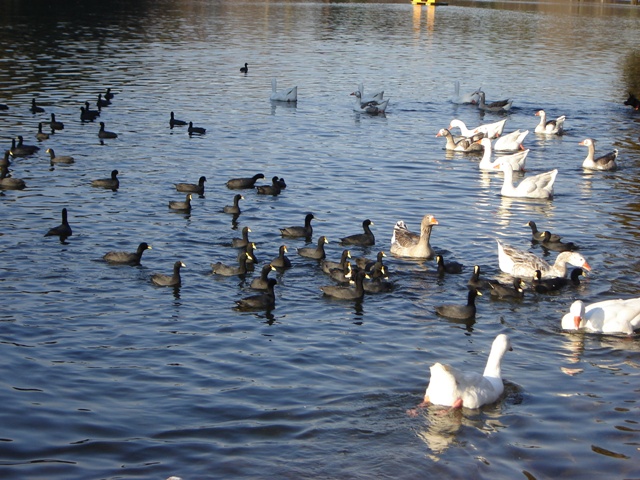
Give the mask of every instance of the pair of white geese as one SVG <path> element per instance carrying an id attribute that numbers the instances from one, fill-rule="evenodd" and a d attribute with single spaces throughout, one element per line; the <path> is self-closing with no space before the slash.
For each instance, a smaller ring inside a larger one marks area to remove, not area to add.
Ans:
<path id="1" fill-rule="evenodd" d="M 464 407 L 474 409 L 496 402 L 505 390 L 501 375 L 501 363 L 506 352 L 512 350 L 510 339 L 506 334 L 500 334 L 493 341 L 489 356 L 483 373 L 467 371 L 437 362 L 430 367 L 430 379 L 421 406 L 432 404 L 457 408 Z M 583 327 L 586 331 L 609 334 L 617 334 L 621 333 L 632 335 L 635 329 L 640 328 L 640 298 L 618 299 L 599 302 L 586 306 L 579 299 L 572 304 L 570 310 L 562 319 L 562 328 L 566 330 L 576 330 Z"/>
<path id="2" fill-rule="evenodd" d="M 498 401 L 504 390 L 501 374 L 501 363 L 506 352 L 512 350 L 510 338 L 505 334 L 500 334 L 494 339 L 483 374 L 467 371 L 437 362 L 430 367 L 430 378 L 421 406 L 432 404 L 458 408 L 464 407 L 474 409 Z M 579 299 L 571 305 L 570 311 L 562 319 L 561 325 L 564 330 L 577 330 L 581 328 L 589 332 L 632 335 L 635 329 L 640 329 L 640 298 L 617 299 L 598 302 L 587 306 Z"/>

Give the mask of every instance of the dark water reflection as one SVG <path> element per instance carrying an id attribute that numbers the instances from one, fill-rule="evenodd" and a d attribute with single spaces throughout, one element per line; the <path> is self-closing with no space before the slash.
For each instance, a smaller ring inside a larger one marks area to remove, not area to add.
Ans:
<path id="1" fill-rule="evenodd" d="M 471 2 L 437 9 L 392 3 L 217 2 L 193 1 L 66 3 L 2 1 L 0 5 L 0 101 L 10 108 L 0 112 L 0 140 L 8 149 L 12 136 L 23 135 L 33 144 L 37 125 L 53 112 L 66 128 L 41 143 L 38 154 L 14 160 L 13 176 L 24 179 L 28 188 L 0 195 L 1 377 L 0 473 L 3 479 L 146 478 L 424 478 L 506 478 L 639 477 L 637 384 L 640 348 L 637 339 L 562 334 L 558 321 L 576 297 L 589 302 L 638 294 L 640 117 L 623 104 L 631 81 L 623 67 L 636 50 L 640 11 L 627 5 Z M 465 263 L 464 274 L 438 277 L 434 263 L 386 257 L 395 288 L 392 294 L 368 295 L 359 304 L 323 298 L 320 287 L 331 283 L 315 262 L 296 255 L 306 241 L 281 238 L 277 227 L 301 224 L 309 211 L 315 213 L 313 243 L 326 234 L 330 259 L 341 256 L 340 238 L 360 231 L 363 218 L 374 220 L 375 248 L 353 248 L 352 255 L 372 257 L 388 247 L 393 225 L 401 218 L 414 230 L 426 212 L 438 217 L 431 244 L 448 259 Z M 594 269 L 578 288 L 543 298 L 528 291 L 519 304 L 480 298 L 475 323 L 457 323 L 435 316 L 435 305 L 465 301 L 467 280 L 475 263 L 490 277 L 499 276 L 495 238 L 544 254 L 529 242 L 529 219 L 577 243 Z M 501 175 L 477 170 L 478 156 L 446 153 L 436 132 L 457 117 L 470 126 L 501 118 L 450 102 L 455 79 L 467 90 L 482 86 L 490 97 L 515 98 L 506 129 L 529 129 L 527 174 L 560 169 L 553 203 L 500 198 Z M 505 396 L 497 405 L 442 415 L 438 407 L 427 408 L 414 418 L 405 413 L 422 400 L 432 362 L 440 360 L 481 371 L 494 336 L 507 331 L 515 347 L 504 360 Z M 276 273 L 276 308 L 270 312 L 236 312 L 234 301 L 254 293 L 247 286 L 284 243 L 294 268 Z M 288 187 L 280 196 L 260 196 L 247 190 L 237 219 L 221 212 L 235 194 L 224 186 L 226 179 L 260 173 L 285 177 Z M 211 262 L 229 263 L 238 255 L 228 244 L 248 225 L 260 264 L 245 278 L 212 276 Z M 587 137 L 597 138 L 599 150 L 619 149 L 621 169 L 615 173 L 589 174 L 579 168 L 586 153 L 577 143 Z M 354 114 L 350 94 L 361 80 L 368 91 L 383 89 L 392 100 L 385 118 Z M 80 107 L 108 87 L 117 94 L 99 119 L 120 136 L 100 142 L 96 122 L 79 122 Z M 194 196 L 190 214 L 170 212 L 167 201 L 185 199 L 172 185 L 196 180 L 207 176 L 205 196 Z M 552 115 L 567 114 L 567 135 L 557 139 L 533 135 L 540 107 Z M 142 240 L 153 245 L 137 267 L 107 265 L 101 258 L 109 250 L 133 251 Z M 154 272 L 169 272 L 176 259 L 185 262 L 180 289 L 154 288 L 149 279 Z M 298 105 L 271 104 L 268 100 L 273 76 L 281 86 L 299 85 Z M 74 232 L 64 244 L 43 234 L 58 222 L 65 206 Z M 189 138 L 184 127 L 168 128 L 169 111 L 208 130 L 206 135 Z M 121 172 L 118 191 L 91 188 L 90 180 L 106 177 L 115 167 Z M 50 167 L 45 149 L 76 157 L 73 165 Z M 33 96 L 47 113 L 28 112 Z M 238 72 L 247 61 L 249 74 Z"/>

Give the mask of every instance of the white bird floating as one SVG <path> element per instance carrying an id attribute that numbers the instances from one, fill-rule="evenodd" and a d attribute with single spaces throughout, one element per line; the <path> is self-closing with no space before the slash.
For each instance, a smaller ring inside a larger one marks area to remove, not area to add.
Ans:
<path id="1" fill-rule="evenodd" d="M 364 87 L 363 83 L 360 83 L 357 91 L 359 91 L 361 96 L 361 102 L 363 103 L 374 102 L 381 102 L 383 101 L 384 91 L 380 91 L 375 93 L 371 95 L 366 96 L 364 92 Z"/>
<path id="2" fill-rule="evenodd" d="M 545 134 L 560 135 L 564 132 L 563 125 L 566 118 L 564 115 L 552 120 L 546 121 L 546 114 L 544 110 L 540 110 L 535 113 L 535 115 L 540 117 L 540 122 L 535 128 L 534 132 L 536 133 Z"/>
<path id="3" fill-rule="evenodd" d="M 448 129 L 451 130 L 456 127 L 461 130 L 461 134 L 465 137 L 469 137 L 482 132 L 486 138 L 493 139 L 498 137 L 502 134 L 507 118 L 493 123 L 481 125 L 473 129 L 467 128 L 464 122 L 458 119 L 455 119 L 450 122 Z"/>
<path id="4" fill-rule="evenodd" d="M 485 92 L 479 89 L 476 93 L 479 95 L 478 108 L 482 110 L 491 112 L 500 113 L 508 111 L 512 106 L 513 100 L 509 99 L 497 101 L 486 103 L 485 96 Z"/>
<path id="5" fill-rule="evenodd" d="M 567 263 L 591 272 L 591 268 L 583 256 L 576 252 L 570 251 L 561 252 L 557 257 L 553 265 L 551 265 L 547 262 L 534 254 L 527 251 L 521 250 L 496 240 L 498 245 L 498 257 L 500 270 L 515 277 L 526 278 L 533 278 L 537 269 L 540 271 L 543 278 L 554 277 L 566 277 L 567 271 Z"/>
<path id="6" fill-rule="evenodd" d="M 513 132 L 497 138 L 493 146 L 495 151 L 499 151 L 514 152 L 520 150 L 524 150 L 523 144 L 524 138 L 529 134 L 529 130 L 522 131 L 518 129 Z"/>
<path id="7" fill-rule="evenodd" d="M 380 102 L 376 101 L 372 101 L 364 102 L 361 101 L 361 94 L 359 90 L 350 94 L 356 97 L 356 100 L 353 109 L 355 112 L 362 113 L 372 114 L 374 115 L 384 113 L 388 105 L 389 99 L 384 100 Z"/>
<path id="8" fill-rule="evenodd" d="M 595 140 L 588 138 L 579 143 L 579 145 L 588 146 L 588 152 L 587 156 L 582 164 L 583 169 L 608 171 L 609 170 L 614 170 L 618 167 L 616 162 L 618 155 L 618 150 L 616 149 L 604 155 L 594 159 L 595 153 Z"/>
<path id="9" fill-rule="evenodd" d="M 475 104 L 479 101 L 479 97 L 478 90 L 468 93 L 464 94 L 460 94 L 460 82 L 456 80 L 454 86 L 454 97 L 451 99 L 452 103 L 459 104 Z"/>
<path id="10" fill-rule="evenodd" d="M 563 330 L 576 330 L 583 329 L 589 332 L 610 334 L 619 333 L 631 335 L 636 329 L 640 328 L 640 298 L 633 298 L 631 299 L 617 299 L 598 302 L 585 306 L 581 300 L 577 300 L 571 305 L 569 313 L 565 314 L 560 322 Z"/>
<path id="11" fill-rule="evenodd" d="M 543 199 L 553 199 L 553 186 L 558 172 L 557 168 L 548 172 L 543 173 L 526 177 L 515 187 L 513 183 L 513 168 L 509 162 L 502 162 L 501 169 L 504 174 L 504 179 L 501 191 L 501 195 L 505 197 L 520 198 Z"/>
<path id="12" fill-rule="evenodd" d="M 272 81 L 272 92 L 270 98 L 271 101 L 284 102 L 297 102 L 297 86 L 277 91 L 277 82 L 275 78 Z"/>
<path id="13" fill-rule="evenodd" d="M 484 147 L 484 153 L 478 167 L 482 170 L 494 170 L 501 169 L 501 167 L 504 162 L 508 162 L 511 166 L 513 171 L 524 171 L 525 169 L 526 158 L 529 152 L 529 149 L 511 154 L 496 157 L 494 162 L 491 161 L 492 153 L 492 141 L 488 138 L 483 138 L 478 142 Z"/>
<path id="14" fill-rule="evenodd" d="M 476 409 L 482 406 L 496 402 L 505 390 L 501 375 L 501 362 L 506 352 L 512 350 L 510 339 L 506 334 L 499 334 L 493 342 L 490 353 L 483 374 L 461 370 L 449 365 L 436 363 L 430 367 L 431 377 L 425 393 L 423 405 L 430 404 L 448 406 L 455 408 L 465 407 L 472 409 Z"/>

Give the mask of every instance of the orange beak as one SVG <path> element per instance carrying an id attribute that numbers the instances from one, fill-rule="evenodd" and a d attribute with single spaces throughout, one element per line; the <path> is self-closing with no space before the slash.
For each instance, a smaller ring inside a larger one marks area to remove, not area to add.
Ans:
<path id="1" fill-rule="evenodd" d="M 585 262 L 582 266 L 582 268 L 586 269 L 587 271 L 591 271 L 591 268 L 587 262 L 585 260 Z"/>
<path id="2" fill-rule="evenodd" d="M 574 324 L 576 329 L 578 329 L 580 328 L 581 318 L 580 316 L 575 316 L 574 319 Z"/>

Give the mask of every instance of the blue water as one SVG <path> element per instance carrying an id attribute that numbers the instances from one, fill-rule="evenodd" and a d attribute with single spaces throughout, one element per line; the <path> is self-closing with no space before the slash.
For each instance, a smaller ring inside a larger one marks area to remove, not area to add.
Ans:
<path id="1" fill-rule="evenodd" d="M 628 91 L 623 64 L 637 47 L 640 11 L 629 6 L 470 3 L 432 9 L 402 3 L 117 2 L 67 9 L 2 2 L 0 92 L 1 141 L 7 149 L 16 134 L 34 145 L 37 125 L 53 112 L 66 128 L 40 144 L 40 152 L 12 163 L 13 176 L 25 180 L 28 189 L 0 195 L 0 355 L 5 366 L 0 371 L 0 474 L 3 479 L 242 478 L 640 478 L 638 407 L 640 348 L 638 339 L 562 333 L 558 323 L 575 298 L 593 301 L 638 295 L 640 116 L 622 104 Z M 437 217 L 430 244 L 447 259 L 465 263 L 463 275 L 438 277 L 434 262 L 386 257 L 394 292 L 367 296 L 359 303 L 326 299 L 319 288 L 332 283 L 315 262 L 295 253 L 306 241 L 282 239 L 277 228 L 302 224 L 307 212 L 315 213 L 313 240 L 327 235 L 327 257 L 338 260 L 341 237 L 359 232 L 366 217 L 374 221 L 375 247 L 351 249 L 354 257 L 388 251 L 393 225 L 402 218 L 415 231 L 425 213 Z M 530 241 L 529 219 L 577 244 L 593 269 L 580 287 L 547 297 L 528 291 L 518 304 L 479 297 L 475 324 L 459 324 L 435 315 L 435 305 L 464 302 L 474 263 L 489 277 L 500 277 L 495 238 L 543 255 Z M 501 175 L 478 171 L 479 156 L 446 153 L 436 133 L 456 117 L 473 126 L 503 118 L 450 102 L 456 79 L 465 91 L 482 86 L 489 99 L 514 98 L 506 130 L 529 129 L 527 175 L 559 168 L 554 201 L 511 200 L 500 197 Z M 494 336 L 507 332 L 515 349 L 504 358 L 505 395 L 496 405 L 442 415 L 436 406 L 409 417 L 406 412 L 422 401 L 431 363 L 439 361 L 482 371 Z M 294 268 L 277 274 L 276 307 L 271 313 L 235 311 L 235 301 L 253 293 L 248 284 L 285 243 Z M 258 174 L 284 176 L 288 188 L 276 198 L 245 190 L 238 221 L 221 211 L 237 193 L 224 187 L 229 178 Z M 229 242 L 249 225 L 259 264 L 247 278 L 211 276 L 211 262 L 234 263 L 237 254 Z M 100 118 L 119 138 L 99 144 L 97 123 L 80 123 L 79 108 L 109 87 L 117 94 Z M 586 137 L 598 139 L 597 152 L 619 149 L 619 171 L 587 174 L 580 167 L 587 150 L 577 144 Z M 382 89 L 391 100 L 385 117 L 354 114 L 350 94 L 361 81 L 369 93 Z M 168 201 L 183 199 L 172 184 L 195 181 L 207 176 L 205 197 L 194 196 L 190 215 L 169 212 Z M 100 257 L 112 250 L 133 251 L 142 240 L 152 245 L 139 267 L 109 266 Z M 567 115 L 566 136 L 545 139 L 533 133 L 540 107 L 551 116 Z M 176 259 L 185 262 L 179 290 L 152 286 L 151 273 L 169 273 Z M 298 84 L 298 105 L 273 105 L 268 101 L 273 76 L 281 88 Z M 67 207 L 73 234 L 65 244 L 43 234 L 59 223 L 61 208 Z M 169 129 L 171 112 L 208 129 L 205 136 L 189 138 L 184 127 Z M 108 177 L 113 168 L 120 170 L 119 191 L 91 188 L 90 180 Z M 45 149 L 76 157 L 74 165 L 50 167 Z M 34 115 L 28 111 L 33 96 L 47 113 Z M 238 70 L 247 61 L 248 75 Z"/>

